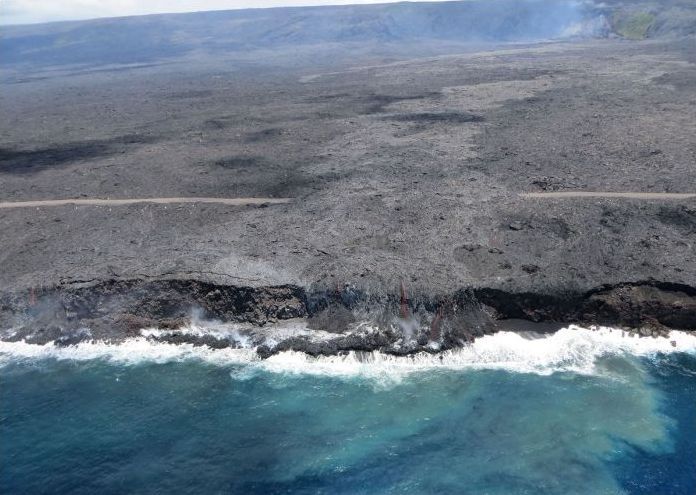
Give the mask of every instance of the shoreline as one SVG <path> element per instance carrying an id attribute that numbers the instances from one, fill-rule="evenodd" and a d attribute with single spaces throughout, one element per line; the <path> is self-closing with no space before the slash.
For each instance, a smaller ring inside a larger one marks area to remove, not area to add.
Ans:
<path id="1" fill-rule="evenodd" d="M 649 338 L 638 338 L 637 334 L 631 336 L 620 330 L 605 327 L 587 328 L 570 325 L 552 334 L 523 335 L 513 332 L 504 331 L 482 337 L 462 347 L 433 354 L 422 351 L 406 355 L 394 355 L 379 351 L 347 351 L 332 355 L 310 355 L 299 351 L 285 350 L 266 357 L 260 355 L 252 347 L 224 348 L 213 348 L 203 345 L 163 342 L 144 336 L 130 338 L 119 343 L 85 342 L 64 346 L 48 343 L 43 345 L 0 341 L 0 369 L 8 365 L 47 360 L 78 362 L 99 361 L 115 365 L 129 365 L 197 362 L 220 367 L 242 367 L 238 372 L 245 376 L 249 373 L 265 372 L 295 375 L 321 375 L 342 378 L 360 377 L 374 379 L 385 384 L 399 381 L 410 374 L 442 371 L 491 370 L 542 375 L 564 372 L 591 376 L 612 375 L 611 358 L 623 356 L 638 358 L 651 358 L 674 353 L 696 354 L 696 334 L 673 331 L 667 337 Z"/>

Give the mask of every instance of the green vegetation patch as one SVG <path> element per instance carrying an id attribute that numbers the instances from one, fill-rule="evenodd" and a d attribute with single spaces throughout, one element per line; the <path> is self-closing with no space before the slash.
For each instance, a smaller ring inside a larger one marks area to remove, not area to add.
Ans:
<path id="1" fill-rule="evenodd" d="M 614 18 L 614 26 L 615 32 L 625 38 L 636 40 L 645 39 L 649 29 L 655 20 L 655 16 L 646 12 L 618 12 Z"/>

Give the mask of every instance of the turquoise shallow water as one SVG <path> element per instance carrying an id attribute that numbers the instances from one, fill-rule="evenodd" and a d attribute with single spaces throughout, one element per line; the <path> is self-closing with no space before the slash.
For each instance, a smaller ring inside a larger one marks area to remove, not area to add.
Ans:
<path id="1" fill-rule="evenodd" d="M 69 360 L 48 357 L 5 359 L 0 370 L 0 493 L 340 493 L 573 494 L 696 494 L 696 357 L 681 352 L 644 357 L 616 354 L 599 357 L 592 375 L 561 371 L 545 375 L 496 369 L 425 369 L 386 380 L 367 375 L 271 371 L 248 364 L 187 360 L 116 362 L 102 358 Z"/>

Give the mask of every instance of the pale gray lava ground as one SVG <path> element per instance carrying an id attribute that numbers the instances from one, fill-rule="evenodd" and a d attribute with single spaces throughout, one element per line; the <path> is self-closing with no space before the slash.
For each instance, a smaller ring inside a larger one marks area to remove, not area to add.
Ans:
<path id="1" fill-rule="evenodd" d="M 379 63 L 372 59 L 327 68 L 303 63 L 294 68 L 247 70 L 208 60 L 100 72 L 52 73 L 3 84 L 0 129 L 0 178 L 3 201 L 75 198 L 208 197 L 293 197 L 292 204 L 267 206 L 191 205 L 74 206 L 1 210 L 0 288 L 5 291 L 83 281 L 142 278 L 189 278 L 249 286 L 288 284 L 332 287 L 345 284 L 395 291 L 400 282 L 435 294 L 472 286 L 549 293 L 625 282 L 655 280 L 696 286 L 696 200 L 577 199 L 521 199 L 517 193 L 543 191 L 695 192 L 696 186 L 696 63 L 693 39 L 673 42 L 602 41 L 508 46 L 489 51 Z"/>

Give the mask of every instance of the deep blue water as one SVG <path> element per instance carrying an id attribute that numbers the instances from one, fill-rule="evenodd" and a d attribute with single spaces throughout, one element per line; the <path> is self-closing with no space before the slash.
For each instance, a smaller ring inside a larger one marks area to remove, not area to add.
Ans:
<path id="1" fill-rule="evenodd" d="M 470 494 L 696 494 L 696 357 L 677 353 L 648 359 L 614 355 L 602 358 L 597 375 L 581 375 L 566 371 L 546 375 L 482 369 L 421 371 L 387 382 L 363 375 L 343 376 L 272 372 L 239 364 L 224 365 L 195 360 L 161 363 L 120 364 L 100 359 L 77 361 L 49 359 L 10 360 L 0 367 L 0 493 L 183 493 Z"/>

